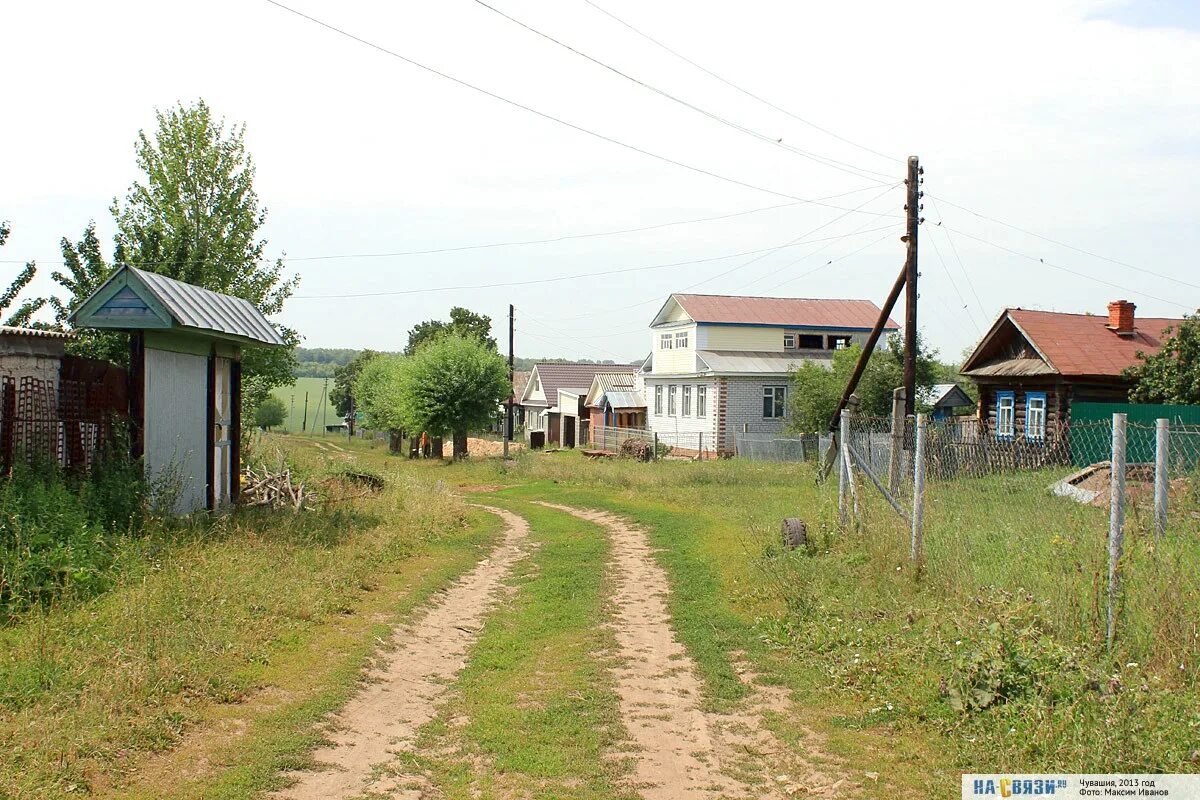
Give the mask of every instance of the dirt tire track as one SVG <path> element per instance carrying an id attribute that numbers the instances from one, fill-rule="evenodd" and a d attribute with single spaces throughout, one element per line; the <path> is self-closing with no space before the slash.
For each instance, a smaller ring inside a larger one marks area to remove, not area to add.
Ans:
<path id="1" fill-rule="evenodd" d="M 612 541 L 611 569 L 615 583 L 613 624 L 620 665 L 615 670 L 621 717 L 637 749 L 631 756 L 635 759 L 634 788 L 647 800 L 713 800 L 717 798 L 781 798 L 793 796 L 837 797 L 846 780 L 814 768 L 807 760 L 788 756 L 787 749 L 763 724 L 762 714 L 780 707 L 781 697 L 751 684 L 752 695 L 734 714 L 714 714 L 701 709 L 701 684 L 695 663 L 673 633 L 666 601 L 671 588 L 666 574 L 655 559 L 645 533 L 617 515 L 542 502 L 546 506 L 603 526 Z"/>
<path id="2" fill-rule="evenodd" d="M 394 631 L 395 649 L 383 655 L 383 665 L 369 670 L 366 684 L 332 719 L 333 728 L 326 744 L 312 754 L 320 770 L 289 773 L 297 782 L 274 796 L 291 800 L 328 800 L 358 796 L 367 793 L 408 797 L 403 787 L 423 784 L 423 776 L 397 774 L 397 755 L 413 748 L 420 727 L 432 719 L 450 683 L 467 662 L 468 653 L 488 613 L 496 605 L 515 564 L 527 555 L 528 524 L 523 518 L 502 509 L 479 506 L 501 517 L 506 529 L 503 541 L 475 568 L 444 591 L 417 620 Z"/>

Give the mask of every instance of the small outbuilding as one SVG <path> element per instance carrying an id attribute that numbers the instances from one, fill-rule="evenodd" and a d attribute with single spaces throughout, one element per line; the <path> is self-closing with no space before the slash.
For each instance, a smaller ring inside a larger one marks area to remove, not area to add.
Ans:
<path id="1" fill-rule="evenodd" d="M 217 510 L 237 500 L 240 473 L 239 446 L 241 427 L 241 359 L 243 346 L 283 346 L 287 342 L 251 302 L 128 266 L 121 267 L 72 313 L 69 322 L 79 327 L 126 331 L 130 334 L 129 414 L 131 419 L 133 456 L 143 456 L 147 476 L 176 494 L 173 508 L 181 515 L 202 509 Z"/>
<path id="2" fill-rule="evenodd" d="M 945 384 L 935 384 L 925 389 L 918 389 L 918 395 L 921 403 L 930 407 L 932 420 L 943 420 L 968 413 L 975 408 L 976 403 L 958 383 L 947 383 Z"/>

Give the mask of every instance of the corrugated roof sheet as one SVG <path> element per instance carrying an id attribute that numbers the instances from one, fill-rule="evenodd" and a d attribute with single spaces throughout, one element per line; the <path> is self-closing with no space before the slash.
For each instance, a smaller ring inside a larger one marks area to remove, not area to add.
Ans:
<path id="1" fill-rule="evenodd" d="M 1108 316 L 1010 309 L 1006 313 L 1026 335 L 1032 345 L 1045 356 L 1054 370 L 1065 376 L 1118 377 L 1126 368 L 1139 364 L 1138 351 L 1151 355 L 1161 348 L 1166 338 L 1164 329 L 1182 323 L 1182 319 L 1145 317 L 1136 319 L 1134 335 L 1126 337 L 1120 336 L 1108 328 Z"/>
<path id="2" fill-rule="evenodd" d="M 68 339 L 74 338 L 74 334 L 61 331 L 33 328 L 6 326 L 0 326 L 0 335 L 21 336 L 35 338 Z"/>
<path id="3" fill-rule="evenodd" d="M 220 293 L 154 273 L 127 267 L 130 273 L 138 278 L 166 308 L 180 326 L 201 330 L 214 331 L 271 345 L 284 345 L 285 341 L 260 311 L 247 300 Z"/>
<path id="4" fill-rule="evenodd" d="M 547 399 L 553 402 L 557 400 L 559 388 L 574 389 L 583 386 L 582 393 L 586 394 L 594 378 L 597 373 L 634 373 L 635 367 L 628 365 L 569 363 L 538 363 L 535 367 L 541 382 L 542 389 Z"/>
<path id="5" fill-rule="evenodd" d="M 872 329 L 882 309 L 869 300 L 833 299 L 782 298 L 688 294 L 673 294 L 674 298 L 695 322 L 777 325 L 855 329 Z M 889 318 L 886 326 L 890 329 L 898 329 L 898 324 Z"/>
<path id="6" fill-rule="evenodd" d="M 611 390 L 605 393 L 605 398 L 609 406 L 615 409 L 640 408 L 646 408 L 646 402 L 640 393 L 633 391 Z"/>
<path id="7" fill-rule="evenodd" d="M 832 357 L 824 358 L 807 357 L 795 353 L 783 352 L 723 351 L 704 351 L 697 352 L 699 356 L 712 372 L 720 374 L 776 374 L 783 375 L 807 363 L 831 364 Z"/>

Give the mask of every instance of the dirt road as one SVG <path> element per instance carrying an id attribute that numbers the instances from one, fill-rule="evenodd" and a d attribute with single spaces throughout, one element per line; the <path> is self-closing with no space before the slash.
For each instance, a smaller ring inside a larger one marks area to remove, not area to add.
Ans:
<path id="1" fill-rule="evenodd" d="M 505 579 L 526 552 L 528 525 L 520 516 L 497 509 L 488 509 L 502 518 L 507 529 L 502 543 L 483 561 L 440 596 L 423 616 L 394 634 L 396 649 L 383 655 L 383 665 L 369 673 L 368 684 L 334 718 L 328 745 L 312 754 L 322 769 L 293 773 L 296 784 L 276 796 L 293 800 L 327 800 L 353 797 L 369 792 L 374 796 L 418 798 L 424 796 L 422 776 L 397 773 L 398 755 L 413 747 L 419 728 L 432 719 L 448 685 L 466 663 L 468 652 L 488 612 L 495 606 L 503 592 Z"/>

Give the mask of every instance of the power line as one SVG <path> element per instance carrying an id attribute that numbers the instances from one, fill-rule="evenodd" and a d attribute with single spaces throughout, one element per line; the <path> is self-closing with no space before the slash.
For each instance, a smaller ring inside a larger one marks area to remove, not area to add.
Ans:
<path id="1" fill-rule="evenodd" d="M 956 229 L 955 233 L 1009 253 L 1082 278 L 1177 307 L 1192 310 L 1192 306 L 1180 303 L 1143 292 L 1139 290 L 1118 284 L 1047 261 L 1043 258 L 1026 254 Z M 949 230 L 948 226 L 943 227 Z"/>
<path id="2" fill-rule="evenodd" d="M 770 145 L 775 146 L 834 169 L 860 177 L 881 176 L 886 180 L 891 180 L 892 176 L 831 159 L 783 143 L 782 138 L 776 138 L 747 127 L 709 111 L 631 75 L 519 20 L 482 0 L 473 0 L 479 5 L 526 30 L 571 52 L 631 82 L 711 119 Z"/>
<path id="3" fill-rule="evenodd" d="M 675 226 L 716 221 L 802 205 L 803 202 L 795 201 L 714 216 L 674 221 L 639 227 L 589 233 L 563 235 L 549 238 L 498 242 L 419 250 L 371 253 L 332 254 L 302 257 L 282 256 L 279 260 L 286 263 L 344 259 L 400 257 L 437 254 L 495 248 L 525 246 L 560 242 L 578 239 L 597 238 L 642 232 Z M 823 197 L 817 199 L 824 200 L 835 199 L 877 188 L 877 184 Z M 61 265 L 66 262 L 39 259 L 9 260 L 0 260 L 0 263 L 24 263 L 34 260 L 42 264 Z M 179 264 L 179 260 L 178 261 L 140 262 L 137 266 L 163 266 Z"/>
<path id="4" fill-rule="evenodd" d="M 295 9 L 275 0 L 264 0 L 272 5 L 335 33 L 444 79 L 545 119 L 618 146 L 681 168 L 735 185 L 796 201 L 845 210 L 844 208 L 797 196 L 760 186 L 667 157 L 586 128 L 483 88 L 419 62 Z M 877 214 L 881 216 L 899 216 L 892 214 Z"/>
<path id="5" fill-rule="evenodd" d="M 978 332 L 981 330 L 979 324 L 966 300 L 953 277 L 936 243 L 936 241 L 931 235 L 930 240 L 939 261 L 950 283 L 962 304 L 961 310 L 965 310 L 972 323 Z"/>
<path id="6" fill-rule="evenodd" d="M 869 199 L 854 209 L 844 212 L 840 215 L 796 237 L 788 244 L 793 244 L 834 223 L 839 221 L 855 211 L 857 211 L 881 198 L 898 185 L 898 183 L 887 187 L 883 192 Z M 766 257 L 769 253 L 764 253 L 726 271 L 685 287 L 679 291 L 687 291 L 738 271 Z"/>
<path id="7" fill-rule="evenodd" d="M 893 235 L 896 226 L 892 226 L 887 233 L 863 246 L 843 255 L 830 260 L 823 264 L 794 277 L 789 278 L 766 291 L 777 291 L 784 286 L 802 278 L 807 277 L 832 265 L 833 264 L 851 257 L 858 254 L 883 241 Z"/>
<path id="8" fill-rule="evenodd" d="M 929 195 L 933 199 L 939 199 L 946 204 L 980 218 L 1074 251 L 1162 279 L 1170 281 L 1192 288 L 1200 289 L 1200 284 L 1193 283 L 1093 252 L 1034 232 L 986 215 L 950 201 L 944 198 L 935 198 Z"/>
<path id="9" fill-rule="evenodd" d="M 969 273 L 959 253 L 948 228 L 943 226 L 943 218 L 935 198 L 930 196 L 932 207 L 938 217 L 937 227 L 942 228 L 944 234 L 966 282 L 980 309 L 982 317 L 986 320 L 988 315 L 975 288 Z"/>
<path id="10" fill-rule="evenodd" d="M 767 248 L 704 258 L 618 269 L 609 269 L 592 272 L 516 281 L 496 282 L 492 283 L 367 292 L 323 295 L 296 295 L 291 299 L 344 299 L 368 297 L 420 294 L 450 291 L 484 289 L 532 285 L 558 282 L 575 279 L 663 269 L 678 266 L 716 261 L 764 252 L 771 252 L 794 246 L 826 240 L 819 239 L 802 242 L 791 242 Z M 845 238 L 841 234 L 830 239 Z M 895 228 L 893 223 L 885 228 Z"/>
<path id="11" fill-rule="evenodd" d="M 591 0 L 583 1 L 633 32 L 695 68 L 735 90 L 783 114 L 842 142 L 892 162 L 897 162 L 901 160 L 887 155 L 846 138 L 816 124 L 732 82 L 685 56 L 598 5 Z"/>

